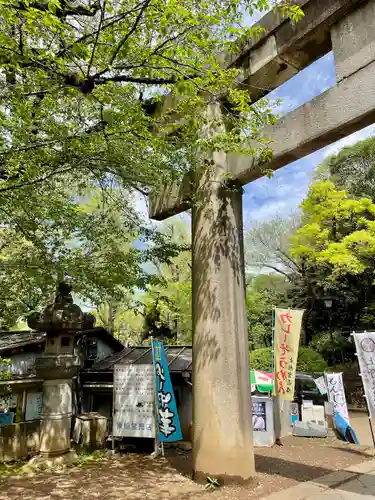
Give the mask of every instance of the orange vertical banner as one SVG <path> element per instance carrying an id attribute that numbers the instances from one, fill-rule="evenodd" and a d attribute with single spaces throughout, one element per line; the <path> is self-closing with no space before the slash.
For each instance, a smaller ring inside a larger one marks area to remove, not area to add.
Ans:
<path id="1" fill-rule="evenodd" d="M 274 339 L 274 395 L 278 396 L 282 399 L 289 400 L 293 400 L 294 396 L 295 378 L 300 338 L 302 319 L 304 310 L 280 309 L 275 308 Z"/>

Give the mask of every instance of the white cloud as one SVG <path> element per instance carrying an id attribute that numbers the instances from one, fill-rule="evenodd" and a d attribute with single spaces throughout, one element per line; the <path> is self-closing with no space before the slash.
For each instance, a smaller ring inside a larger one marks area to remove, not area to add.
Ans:
<path id="1" fill-rule="evenodd" d="M 148 219 L 148 201 L 147 197 L 138 192 L 134 192 L 134 206 L 137 212 L 141 214 L 146 218 L 144 219 Z"/>

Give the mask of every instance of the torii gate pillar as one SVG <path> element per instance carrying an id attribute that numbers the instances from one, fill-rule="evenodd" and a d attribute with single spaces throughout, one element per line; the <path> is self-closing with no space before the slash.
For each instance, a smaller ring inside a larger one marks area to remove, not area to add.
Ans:
<path id="1" fill-rule="evenodd" d="M 252 434 L 251 398 L 248 338 L 245 302 L 245 285 L 242 218 L 242 188 L 230 187 L 225 184 L 226 158 L 225 153 L 214 153 L 213 158 L 215 166 L 204 173 L 196 186 L 192 212 L 192 258 L 193 292 L 193 470 L 195 479 L 206 481 L 208 476 L 219 479 L 220 483 L 244 482 L 252 478 L 255 474 Z"/>

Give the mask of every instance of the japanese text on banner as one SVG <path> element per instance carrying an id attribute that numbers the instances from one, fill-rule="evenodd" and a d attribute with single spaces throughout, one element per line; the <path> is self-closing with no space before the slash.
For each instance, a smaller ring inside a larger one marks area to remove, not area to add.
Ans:
<path id="1" fill-rule="evenodd" d="M 332 402 L 333 406 L 334 413 L 340 413 L 345 420 L 349 423 L 349 415 L 346 400 L 344 386 L 343 382 L 342 373 L 326 373 L 325 376 L 329 401 Z"/>
<path id="2" fill-rule="evenodd" d="M 354 333 L 354 337 L 360 370 L 361 371 L 362 381 L 367 402 L 369 414 L 369 418 L 375 419 L 375 332 L 365 332 L 363 333 Z"/>
<path id="3" fill-rule="evenodd" d="M 286 400 L 294 400 L 294 395 L 295 377 L 301 328 L 302 318 L 304 310 L 293 310 L 275 309 L 274 342 L 274 368 L 275 374 L 274 395 Z"/>
<path id="4" fill-rule="evenodd" d="M 170 377 L 167 361 L 163 344 L 157 341 L 153 341 L 152 344 L 156 382 L 157 415 L 159 432 L 159 438 L 161 442 L 172 442 L 182 440 L 182 436 L 175 397 Z"/>

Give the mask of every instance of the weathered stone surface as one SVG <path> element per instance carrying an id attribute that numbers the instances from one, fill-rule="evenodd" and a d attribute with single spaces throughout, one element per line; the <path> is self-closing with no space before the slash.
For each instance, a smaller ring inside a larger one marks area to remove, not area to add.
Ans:
<path id="1" fill-rule="evenodd" d="M 64 380 L 46 380 L 43 385 L 43 406 L 41 414 L 40 429 L 40 454 L 48 456 L 54 456 L 68 452 L 70 448 L 71 419 L 72 415 L 72 405 L 71 378 Z"/>
<path id="2" fill-rule="evenodd" d="M 27 458 L 30 455 L 37 453 L 39 449 L 39 421 L 32 421 L 30 422 L 25 422 L 9 425 L 0 426 L 0 461 L 5 461 L 3 462 L 18 460 Z"/>
<path id="3" fill-rule="evenodd" d="M 374 34 L 375 26 L 375 3 L 372 1 L 368 1 L 349 14 L 332 27 L 332 44 L 335 63 L 337 81 L 341 81 L 368 64 L 375 60 L 375 38 Z"/>
<path id="4" fill-rule="evenodd" d="M 273 126 L 266 127 L 263 132 L 263 136 L 269 139 L 273 152 L 273 159 L 261 168 L 257 163 L 256 159 L 237 155 L 229 155 L 228 160 L 230 171 L 235 179 L 245 184 L 262 176 L 264 169 L 276 170 L 302 157 L 375 122 L 375 95 L 372 84 L 375 80 L 375 62 L 360 70 L 314 99 L 286 115 Z"/>
<path id="5" fill-rule="evenodd" d="M 27 465 L 27 469 L 33 469 L 33 468 L 37 469 L 43 467 L 43 469 L 52 469 L 56 467 L 67 466 L 72 465 L 77 459 L 77 453 L 73 450 L 69 450 L 68 452 L 62 455 L 56 456 L 50 456 L 38 455 L 34 457 L 29 461 Z"/>
<path id="6" fill-rule="evenodd" d="M 45 354 L 35 360 L 35 369 L 39 377 L 46 380 L 65 379 L 71 378 L 76 375 L 79 367 L 79 360 L 77 356 L 66 354 L 68 355 L 47 355 Z"/>
<path id="7" fill-rule="evenodd" d="M 242 482 L 251 479 L 255 475 L 251 424 L 251 400 L 245 295 L 242 213 L 242 189 L 226 186 L 224 182 L 226 167 L 226 154 L 218 153 L 213 155 L 215 167 L 204 172 L 197 183 L 197 199 L 193 206 L 192 225 L 193 351 L 193 467 L 196 480 L 206 480 L 207 476 L 214 477 L 224 482 Z"/>
<path id="8" fill-rule="evenodd" d="M 179 211 L 183 211 L 189 208 L 191 200 L 192 184 L 190 175 L 186 175 L 181 184 L 176 184 L 176 183 L 161 187 L 156 196 L 149 196 L 149 209 L 150 217 L 156 220 L 159 220 L 159 214 L 163 214 L 162 219 L 166 217 L 174 215 L 174 207 L 179 206 Z"/>

